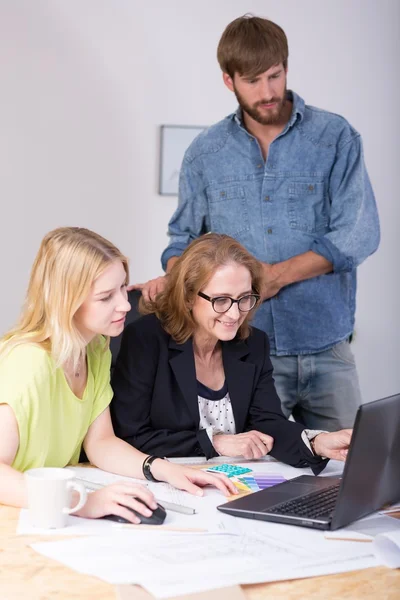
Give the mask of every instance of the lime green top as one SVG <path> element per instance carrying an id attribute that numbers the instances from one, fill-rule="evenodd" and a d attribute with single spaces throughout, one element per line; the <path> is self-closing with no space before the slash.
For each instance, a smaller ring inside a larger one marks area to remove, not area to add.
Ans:
<path id="1" fill-rule="evenodd" d="M 83 441 L 90 425 L 108 406 L 112 397 L 110 382 L 111 353 L 99 345 L 94 349 L 88 346 L 87 353 L 88 373 L 87 384 L 82 399 L 78 398 L 69 387 L 62 368 L 55 368 L 55 364 L 50 354 L 42 348 L 26 343 L 15 347 L 0 360 L 0 403 L 8 404 L 13 410 L 19 427 L 19 447 L 12 466 L 19 471 L 37 467 L 61 467 L 78 462 Z"/>

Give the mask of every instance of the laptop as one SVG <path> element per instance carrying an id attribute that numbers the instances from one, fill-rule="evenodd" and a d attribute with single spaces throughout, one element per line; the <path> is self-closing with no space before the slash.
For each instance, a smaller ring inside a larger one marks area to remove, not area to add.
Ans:
<path id="1" fill-rule="evenodd" d="M 338 529 L 379 509 L 386 504 L 391 504 L 400 500 L 400 393 L 383 399 L 361 405 L 357 413 L 351 442 L 342 477 L 323 477 L 303 475 L 288 481 L 218 506 L 218 510 L 231 515 L 247 518 L 327 530 Z"/>

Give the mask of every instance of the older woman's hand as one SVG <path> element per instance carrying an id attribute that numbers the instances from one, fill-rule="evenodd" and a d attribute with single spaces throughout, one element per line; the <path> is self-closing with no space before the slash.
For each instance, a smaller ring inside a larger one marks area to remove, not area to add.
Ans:
<path id="1" fill-rule="evenodd" d="M 217 434 L 213 436 L 213 446 L 220 455 L 234 457 L 243 457 L 247 459 L 257 459 L 261 458 L 270 452 L 273 446 L 274 441 L 272 437 L 258 431 L 255 430 L 239 434 Z"/>
<path id="2" fill-rule="evenodd" d="M 314 451 L 318 455 L 333 459 L 345 461 L 352 436 L 352 429 L 344 429 L 336 432 L 318 434 L 313 440 Z"/>

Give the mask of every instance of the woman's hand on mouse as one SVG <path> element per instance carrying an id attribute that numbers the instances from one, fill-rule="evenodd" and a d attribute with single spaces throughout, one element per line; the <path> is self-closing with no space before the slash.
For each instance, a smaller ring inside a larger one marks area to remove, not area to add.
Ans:
<path id="1" fill-rule="evenodd" d="M 224 495 L 228 496 L 238 493 L 237 489 L 229 478 L 221 474 L 212 474 L 200 469 L 195 469 L 175 464 L 162 459 L 154 461 L 151 470 L 154 477 L 160 481 L 164 481 L 179 489 L 184 490 L 194 495 L 203 496 L 202 486 L 211 485 L 219 489 Z"/>
<path id="2" fill-rule="evenodd" d="M 153 511 L 158 507 L 153 494 L 142 485 L 121 481 L 114 484 L 110 485 L 88 494 L 87 501 L 80 511 L 76 513 L 79 516 L 89 518 L 99 518 L 111 514 L 119 516 L 124 518 L 135 524 L 139 524 L 140 520 L 128 507 L 133 509 L 144 516 L 151 516 Z"/>

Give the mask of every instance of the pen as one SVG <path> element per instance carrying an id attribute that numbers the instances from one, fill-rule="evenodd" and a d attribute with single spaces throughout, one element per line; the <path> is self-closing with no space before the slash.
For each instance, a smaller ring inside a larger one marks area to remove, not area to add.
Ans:
<path id="1" fill-rule="evenodd" d="M 196 512 L 194 508 L 185 506 L 183 505 L 172 503 L 166 501 L 160 500 L 160 503 L 165 509 L 184 514 L 191 515 L 195 514 Z"/>
<path id="2" fill-rule="evenodd" d="M 368 542 L 368 543 L 373 541 L 373 539 L 350 538 L 351 537 L 328 537 L 324 536 L 324 539 L 328 540 L 337 541 L 342 541 L 357 542 L 361 542 L 363 543 Z"/>
<path id="3" fill-rule="evenodd" d="M 184 514 L 191 515 L 195 514 L 196 512 L 194 508 L 182 505 L 161 500 L 159 502 L 156 498 L 156 501 L 160 503 L 165 509 Z M 84 484 L 87 489 L 93 491 L 106 487 L 102 484 L 97 483 L 81 479 L 76 479 Z"/>

